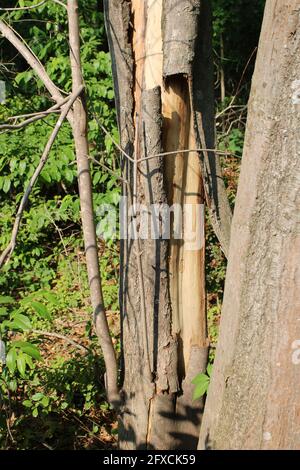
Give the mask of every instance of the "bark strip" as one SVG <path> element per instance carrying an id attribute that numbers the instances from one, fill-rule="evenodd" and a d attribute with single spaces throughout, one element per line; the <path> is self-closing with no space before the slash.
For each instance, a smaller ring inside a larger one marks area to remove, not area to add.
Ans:
<path id="1" fill-rule="evenodd" d="M 182 74 L 188 77 L 192 77 L 195 52 L 195 47 L 198 36 L 198 23 L 200 11 L 201 0 L 164 0 L 163 5 L 162 27 L 163 33 L 163 76 L 167 79 L 169 76 Z"/>
<path id="2" fill-rule="evenodd" d="M 189 88 L 190 98 L 186 97 L 190 102 L 195 130 L 195 140 L 198 148 L 215 148 L 213 76 L 212 37 L 212 20 L 210 0 L 186 0 L 182 1 L 174 0 L 169 0 L 164 3 L 163 18 L 163 69 L 164 79 L 167 86 L 171 85 L 177 75 L 179 80 L 185 80 Z M 213 152 L 204 151 L 199 153 L 199 160 L 205 191 L 205 196 L 210 216 L 211 222 L 224 254 L 228 256 L 230 238 L 231 220 L 232 216 L 225 188 L 219 157 Z"/>

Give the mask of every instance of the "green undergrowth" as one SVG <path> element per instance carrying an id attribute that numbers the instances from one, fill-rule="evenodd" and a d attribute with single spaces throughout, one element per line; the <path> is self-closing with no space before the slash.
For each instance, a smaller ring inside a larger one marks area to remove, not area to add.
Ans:
<path id="1" fill-rule="evenodd" d="M 101 448 L 115 445 L 115 417 L 106 401 L 104 389 L 104 367 L 97 340 L 92 329 L 88 286 L 82 250 L 73 246 L 73 253 L 60 254 L 56 269 L 56 275 L 49 286 L 38 289 L 33 292 L 19 290 L 17 298 L 5 295 L 0 296 L 1 332 L 2 341 L 6 344 L 6 364 L 2 369 L 0 379 L 2 411 L 0 425 L 0 444 L 2 448 L 32 449 L 44 447 L 57 448 Z M 115 272 L 118 263 L 116 254 L 102 246 L 101 267 L 105 274 L 103 282 L 104 297 L 108 310 L 114 343 L 118 346 L 119 336 L 116 308 L 118 293 Z M 50 336 L 54 333 L 62 337 Z"/>

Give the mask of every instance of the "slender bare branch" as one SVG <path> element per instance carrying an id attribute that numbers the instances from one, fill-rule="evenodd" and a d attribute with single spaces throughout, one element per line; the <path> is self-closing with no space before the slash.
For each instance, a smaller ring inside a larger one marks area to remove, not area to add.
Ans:
<path id="1" fill-rule="evenodd" d="M 89 148 L 87 134 L 87 112 L 85 106 L 84 95 L 82 99 L 78 99 L 74 105 L 74 114 L 76 118 L 73 123 L 73 131 L 75 143 L 78 173 L 78 180 L 81 209 L 81 216 L 85 246 L 86 260 L 90 289 L 91 298 L 94 314 L 94 323 L 96 332 L 101 346 L 106 367 L 106 386 L 107 396 L 110 403 L 117 407 L 120 401 L 118 389 L 118 368 L 114 349 L 108 326 L 102 291 L 101 278 L 99 266 L 98 251 L 93 206 L 92 184 L 90 170 L 90 164 L 88 156 Z M 80 47 L 80 37 L 78 11 L 78 0 L 68 0 L 67 4 L 69 27 L 70 58 L 72 74 L 73 91 L 83 84 L 83 80 L 81 68 Z"/>
<path id="2" fill-rule="evenodd" d="M 42 336 L 57 338 L 62 340 L 71 344 L 78 349 L 79 349 L 85 353 L 90 352 L 90 351 L 87 347 L 82 345 L 76 341 L 66 336 L 59 333 L 50 332 L 41 330 L 31 330 L 30 333 L 33 333 Z"/>
<path id="3" fill-rule="evenodd" d="M 23 40 L 21 40 L 8 24 L 2 20 L 0 20 L 0 31 L 5 38 L 13 45 L 24 58 L 40 79 L 44 84 L 47 89 L 55 102 L 63 101 L 64 98 L 61 92 L 58 88 L 50 78 L 46 71 L 44 67 L 39 60 L 34 54 L 31 50 L 27 43 Z M 68 116 L 68 120 L 72 123 L 73 119 L 72 111 L 70 111 Z"/>
<path id="4" fill-rule="evenodd" d="M 105 169 L 107 171 L 113 176 L 117 179 L 124 184 L 128 185 L 129 183 L 129 181 L 119 175 L 113 170 L 108 167 L 108 166 L 97 160 L 92 156 L 88 155 L 89 160 Z"/>
<path id="5" fill-rule="evenodd" d="M 110 139 L 116 148 L 120 151 L 122 155 L 126 157 L 129 161 L 134 162 L 135 160 L 128 154 L 124 151 L 124 150 L 117 142 L 105 127 L 103 126 L 98 117 L 95 113 L 93 113 L 93 117 L 95 118 L 97 123 L 102 130 Z"/>
<path id="6" fill-rule="evenodd" d="M 15 222 L 13 227 L 11 241 L 3 252 L 0 257 L 0 268 L 3 266 L 4 262 L 9 259 L 16 245 L 16 242 L 21 220 L 26 204 L 36 181 L 40 174 L 48 158 L 50 151 L 60 129 L 71 108 L 75 101 L 82 92 L 84 88 L 82 84 L 71 96 L 68 103 L 64 106 L 61 115 L 58 120 L 53 130 L 45 148 L 43 154 L 37 167 L 27 187 L 22 199 L 17 213 Z"/>
<path id="7" fill-rule="evenodd" d="M 217 149 L 203 148 L 198 148 L 194 149 L 185 149 L 181 150 L 181 149 L 176 151 L 164 152 L 151 156 L 144 158 L 139 161 L 143 161 L 155 158 L 162 157 L 170 155 L 174 155 L 181 154 L 197 152 L 213 152 L 219 155 L 229 156 L 237 158 L 241 158 L 240 156 L 236 155 L 231 152 L 227 151 L 221 151 Z"/>
<path id="8" fill-rule="evenodd" d="M 218 119 L 225 113 L 230 109 L 234 107 L 233 104 L 237 97 L 240 91 L 241 86 L 244 76 L 249 65 L 253 57 L 257 50 L 257 47 L 255 47 L 250 56 L 242 73 L 237 89 L 234 96 L 232 97 L 231 101 L 227 107 L 219 113 L 216 115 L 216 119 Z"/>
<path id="9" fill-rule="evenodd" d="M 47 110 L 43 112 L 37 113 L 33 113 L 26 116 L 29 118 L 20 123 L 16 124 L 6 124 L 0 125 L 0 130 L 17 130 L 21 129 L 30 124 L 37 121 L 38 120 L 42 119 L 50 114 L 55 113 L 61 112 L 59 108 L 60 108 L 66 103 L 70 100 L 70 96 L 68 96 L 62 101 L 56 104 Z M 17 116 L 13 119 L 17 120 L 23 116 Z M 8 118 L 11 120 L 14 118 Z"/>
<path id="10" fill-rule="evenodd" d="M 52 0 L 53 2 L 61 6 L 67 10 L 67 5 L 62 2 L 63 1 L 57 0 Z"/>

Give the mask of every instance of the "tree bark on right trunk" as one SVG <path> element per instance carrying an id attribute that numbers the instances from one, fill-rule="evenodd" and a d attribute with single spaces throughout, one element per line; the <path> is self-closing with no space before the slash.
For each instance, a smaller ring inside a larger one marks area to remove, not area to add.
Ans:
<path id="1" fill-rule="evenodd" d="M 243 159 L 231 236 L 231 242 L 218 347 L 200 435 L 199 449 L 300 449 L 300 240 L 300 139 L 300 43 L 299 0 L 267 0 L 249 106 L 249 113 Z"/>

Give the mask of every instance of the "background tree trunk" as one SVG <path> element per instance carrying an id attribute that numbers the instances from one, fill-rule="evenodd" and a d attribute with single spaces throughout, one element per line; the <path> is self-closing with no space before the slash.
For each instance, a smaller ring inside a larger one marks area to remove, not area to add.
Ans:
<path id="1" fill-rule="evenodd" d="M 219 343 L 200 436 L 199 447 L 219 449 L 300 449 L 300 376 L 299 372 L 300 304 L 300 171 L 299 167 L 300 57 L 299 0 L 267 1 L 249 107 L 249 114 L 244 154 L 234 217 Z"/>
<path id="2" fill-rule="evenodd" d="M 107 29 L 112 59 L 121 143 L 122 147 L 130 157 L 136 160 L 162 152 L 176 152 L 171 155 L 133 163 L 122 156 L 124 175 L 130 183 L 124 186 L 124 194 L 129 195 L 129 203 L 143 204 L 151 213 L 151 204 L 179 205 L 190 204 L 193 209 L 193 224 L 200 243 L 196 251 L 188 249 L 188 240 L 184 237 L 180 241 L 171 235 L 171 240 L 123 240 L 121 244 L 121 286 L 120 290 L 123 358 L 123 376 L 122 390 L 124 406 L 121 413 L 119 439 L 121 448 L 154 448 L 159 449 L 196 448 L 197 444 L 202 406 L 201 399 L 193 403 L 191 380 L 196 374 L 205 370 L 207 362 L 207 347 L 204 254 L 204 211 L 197 214 L 197 207 L 206 200 L 225 252 L 228 245 L 231 216 L 218 163 L 213 152 L 179 152 L 191 148 L 214 148 L 214 112 L 210 1 L 149 0 L 111 1 L 105 2 Z M 135 217 L 129 214 L 123 226 L 123 232 Z"/>

